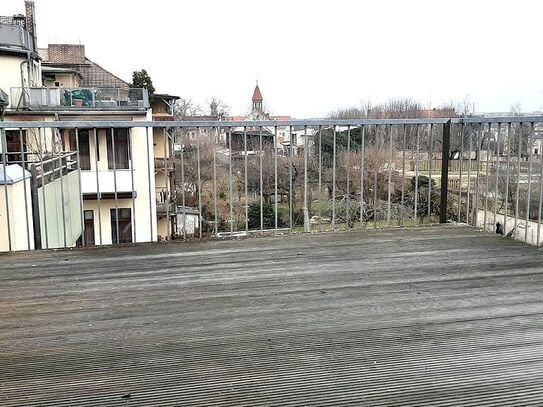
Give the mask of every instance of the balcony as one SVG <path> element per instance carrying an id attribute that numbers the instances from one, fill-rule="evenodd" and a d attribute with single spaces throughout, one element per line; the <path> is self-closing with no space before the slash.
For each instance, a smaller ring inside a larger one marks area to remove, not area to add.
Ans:
<path id="1" fill-rule="evenodd" d="M 125 89 L 117 88 L 48 88 L 42 87 L 22 88 L 11 88 L 10 96 L 11 106 L 12 110 L 54 111 L 63 110 L 72 110 L 76 111 L 80 110 L 127 111 L 146 111 L 149 107 L 148 93 L 146 89 L 138 88 Z"/>
<path id="2" fill-rule="evenodd" d="M 175 164 L 173 160 L 161 158 L 155 158 L 154 161 L 155 171 L 159 171 L 161 172 L 166 171 L 171 172 L 175 170 Z"/>
<path id="3" fill-rule="evenodd" d="M 157 214 L 163 215 L 168 213 L 172 214 L 176 212 L 176 204 L 172 200 L 172 193 L 164 187 L 155 187 L 156 204 L 156 208 Z"/>
<path id="4" fill-rule="evenodd" d="M 0 23 L 0 50 L 7 52 L 25 52 L 34 50 L 33 40 L 31 35 L 20 25 L 12 21 L 11 24 L 7 23 Z"/>
<path id="5" fill-rule="evenodd" d="M 95 197 L 99 193 L 102 198 L 107 197 L 115 197 L 115 191 L 118 195 L 123 197 L 130 196 L 134 193 L 133 182 L 139 178 L 136 177 L 140 176 L 139 171 L 136 170 L 132 171 L 124 169 L 124 170 L 98 171 L 98 178 L 95 171 L 82 171 L 81 174 L 82 192 L 84 196 L 91 197 Z"/>

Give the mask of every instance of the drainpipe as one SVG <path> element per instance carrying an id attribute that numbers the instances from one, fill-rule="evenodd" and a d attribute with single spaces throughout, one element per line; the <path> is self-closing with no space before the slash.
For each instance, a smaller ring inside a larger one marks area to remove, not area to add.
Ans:
<path id="1" fill-rule="evenodd" d="M 17 104 L 16 108 L 19 109 L 21 104 L 21 99 L 25 100 L 25 86 L 24 75 L 23 64 L 28 64 L 28 60 L 23 60 L 20 65 L 21 85 L 21 94 L 18 101 L 17 100 Z"/>
<path id="2" fill-rule="evenodd" d="M 29 88 L 31 85 L 31 81 L 32 73 L 33 69 L 31 61 L 31 54 L 29 51 L 27 54 L 27 72 L 28 84 Z"/>
<path id="3" fill-rule="evenodd" d="M 20 64 L 21 86 L 22 92 L 20 96 L 24 98 L 26 95 L 24 76 L 23 64 L 27 64 L 27 82 L 28 87 L 30 87 L 31 73 L 31 52 L 26 52 L 27 59 L 22 61 Z M 20 99 L 16 107 L 19 108 L 20 106 Z"/>

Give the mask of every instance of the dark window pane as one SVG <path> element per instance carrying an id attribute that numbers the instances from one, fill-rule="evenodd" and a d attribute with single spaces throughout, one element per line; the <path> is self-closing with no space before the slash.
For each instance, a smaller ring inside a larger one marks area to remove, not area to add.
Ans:
<path id="1" fill-rule="evenodd" d="M 108 169 L 128 169 L 129 167 L 128 129 L 113 129 L 113 135 L 111 129 L 107 129 L 107 143 L 108 165 Z"/>
<path id="2" fill-rule="evenodd" d="M 21 145 L 20 140 L 20 130 L 6 130 L 5 134 L 6 134 L 7 153 L 6 160 L 9 163 L 22 163 L 23 158 L 21 153 L 26 152 L 26 139 L 25 135 L 27 131 L 23 130 L 23 145 Z M 25 161 L 27 158 L 25 154 Z"/>
<path id="3" fill-rule="evenodd" d="M 116 209 L 110 209 L 111 217 L 111 221 L 112 241 L 114 244 L 119 243 L 131 243 L 132 241 L 131 208 L 120 208 Z M 117 223 L 119 228 L 118 239 L 117 238 Z"/>
<path id="4" fill-rule="evenodd" d="M 89 135 L 89 131 L 84 129 L 78 131 L 79 145 L 79 152 L 80 168 L 83 170 L 90 170 L 90 156 Z M 70 148 L 73 152 L 77 150 L 77 140 L 75 130 L 70 130 Z"/>
<path id="5" fill-rule="evenodd" d="M 85 245 L 87 246 L 91 246 L 95 244 L 94 218 L 94 214 L 92 210 L 84 210 L 84 229 Z"/>

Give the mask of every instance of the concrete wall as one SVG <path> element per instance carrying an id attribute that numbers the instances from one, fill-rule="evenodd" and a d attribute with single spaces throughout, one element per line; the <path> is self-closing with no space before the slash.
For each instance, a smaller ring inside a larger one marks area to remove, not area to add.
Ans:
<path id="1" fill-rule="evenodd" d="M 78 75 L 71 73 L 65 73 L 61 74 L 54 74 L 54 80 L 45 80 L 43 84 L 47 87 L 56 87 L 55 82 L 60 82 L 58 87 L 65 88 L 76 88 L 80 87 L 80 80 Z M 61 98 L 63 95 L 61 92 Z"/>
<path id="2" fill-rule="evenodd" d="M 0 65 L 2 73 L 0 76 L 0 88 L 11 97 L 11 93 L 10 91 L 12 87 L 22 87 L 21 70 L 21 62 L 25 61 L 27 57 L 20 56 L 22 57 L 14 56 L 0 55 Z M 27 80 L 26 65 L 23 65 L 23 75 L 26 82 Z M 10 104 L 13 108 L 15 101 L 10 100 Z"/>
<path id="3" fill-rule="evenodd" d="M 20 181 L 10 185 L 0 185 L 0 251 L 9 251 L 7 216 L 5 193 L 5 189 L 7 189 L 10 227 L 11 241 L 11 250 L 16 251 L 34 249 L 34 235 L 30 186 L 30 178 L 25 181 Z M 26 212 L 25 209 L 25 188 L 26 190 Z"/>
<path id="4" fill-rule="evenodd" d="M 518 219 L 515 228 L 515 220 L 514 216 L 507 216 L 504 228 L 504 235 L 506 235 L 514 228 L 512 237 L 517 240 L 524 241 L 529 244 L 536 245 L 541 245 L 543 242 L 543 225 L 538 225 L 537 222 L 531 221 L 526 222 L 524 219 Z M 486 225 L 484 222 L 485 210 L 478 210 L 476 218 L 476 226 L 483 229 L 487 230 L 492 233 L 495 233 L 496 227 L 494 221 L 494 215 L 493 211 L 486 211 Z M 504 224 L 504 214 L 497 214 L 496 221 Z M 540 240 L 538 243 L 537 239 L 538 227 L 540 231 Z M 528 228 L 528 235 L 526 241 L 525 238 L 526 228 Z"/>
<path id="5" fill-rule="evenodd" d="M 25 86 L 41 86 L 41 66 L 38 62 L 31 61 L 31 75 L 29 79 L 26 61 L 27 61 L 26 56 L 0 55 L 0 65 L 1 69 L 0 82 L 0 88 L 10 96 L 10 107 L 14 107 L 17 105 L 17 101 L 11 100 L 11 88 L 18 88 Z M 21 62 L 25 62 L 21 67 L 21 66 Z"/>

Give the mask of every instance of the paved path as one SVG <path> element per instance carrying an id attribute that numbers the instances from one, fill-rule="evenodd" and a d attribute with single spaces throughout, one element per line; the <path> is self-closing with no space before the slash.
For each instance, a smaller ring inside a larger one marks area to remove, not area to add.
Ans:
<path id="1" fill-rule="evenodd" d="M 535 248 L 470 228 L 448 226 L 412 229 L 263 238 L 231 241 L 0 255 L 0 406 L 161 406 L 420 405 L 543 405 L 543 253 Z"/>

